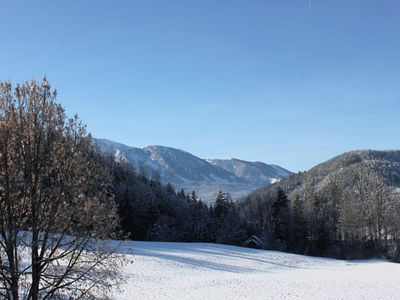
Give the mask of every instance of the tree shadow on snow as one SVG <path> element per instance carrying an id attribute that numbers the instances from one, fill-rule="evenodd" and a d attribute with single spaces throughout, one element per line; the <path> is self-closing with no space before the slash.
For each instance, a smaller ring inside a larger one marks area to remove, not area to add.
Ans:
<path id="1" fill-rule="evenodd" d="M 312 262 L 311 261 L 295 255 L 290 256 L 283 253 L 270 253 L 261 250 L 228 246 L 224 246 L 209 244 L 158 243 L 146 242 L 142 242 L 136 247 L 133 243 L 133 247 L 129 247 L 131 254 L 136 255 L 164 259 L 189 266 L 193 269 L 203 269 L 205 268 L 220 271 L 236 273 L 263 272 L 274 271 L 276 268 L 267 269 L 263 268 L 267 265 L 280 268 L 291 269 L 320 269 L 316 267 L 304 265 Z M 243 267 L 225 263 L 221 263 L 200 258 L 186 257 L 182 253 L 190 255 L 193 254 L 207 255 L 207 257 L 220 257 L 225 259 L 240 260 L 247 260 L 258 263 L 261 268 L 254 267 Z M 271 256 L 265 258 L 252 256 L 252 255 Z"/>

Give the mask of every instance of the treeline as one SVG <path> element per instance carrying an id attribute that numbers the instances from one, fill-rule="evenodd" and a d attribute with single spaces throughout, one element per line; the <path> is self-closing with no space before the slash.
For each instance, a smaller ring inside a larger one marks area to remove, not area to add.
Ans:
<path id="1" fill-rule="evenodd" d="M 248 234 L 241 223 L 237 209 L 229 194 L 220 192 L 214 205 L 208 205 L 198 198 L 194 191 L 190 194 L 185 194 L 184 190 L 176 191 L 171 184 L 163 185 L 157 175 L 149 176 L 143 169 L 137 170 L 127 163 L 117 163 L 110 157 L 104 160 L 111 171 L 112 179 L 112 188 L 117 204 L 120 217 L 121 228 L 126 238 L 138 240 L 161 241 L 202 242 L 211 242 L 233 244 L 241 244 Z"/>
<path id="2" fill-rule="evenodd" d="M 143 170 L 136 170 L 129 164 L 115 162 L 111 157 L 105 160 L 112 173 L 112 185 L 121 221 L 121 228 L 127 238 L 138 240 L 196 242 L 211 242 L 240 245 L 251 235 L 256 235 L 264 241 L 263 248 L 285 251 L 309 255 L 318 255 L 349 259 L 375 257 L 399 258 L 400 218 L 400 195 L 396 189 L 388 187 L 382 178 L 364 168 L 352 168 L 340 176 L 333 174 L 326 177 L 323 182 L 316 185 L 313 178 L 308 176 L 299 189 L 291 190 L 286 186 L 275 185 L 259 193 L 254 193 L 234 203 L 228 193 L 220 192 L 213 204 L 208 205 L 198 198 L 195 192 L 187 194 L 182 190 L 176 192 L 172 184 L 163 185 L 158 176 L 149 177 Z"/>
<path id="3" fill-rule="evenodd" d="M 247 222 L 247 228 L 251 228 L 252 232 L 265 238 L 266 242 L 265 246 L 270 249 L 276 249 L 310 255 L 320 255 L 347 259 L 377 257 L 384 257 L 399 260 L 400 216 L 400 195 L 397 188 L 388 187 L 383 179 L 367 168 L 353 167 L 340 176 L 334 174 L 326 177 L 321 184 L 315 185 L 312 177 L 307 177 L 301 187 L 292 191 L 287 195 L 284 187 L 274 186 L 261 193 L 254 193 L 238 202 L 241 220 Z"/>

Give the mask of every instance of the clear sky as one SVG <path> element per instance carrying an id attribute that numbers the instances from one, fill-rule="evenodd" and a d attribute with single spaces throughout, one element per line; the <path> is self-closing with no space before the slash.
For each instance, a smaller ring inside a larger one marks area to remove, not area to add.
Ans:
<path id="1" fill-rule="evenodd" d="M 304 170 L 335 155 L 354 149 L 400 149 L 400 1 L 396 0 L 235 0 L 83 1 L 31 1 L 0 1 L 0 79 L 17 81 L 39 79 L 46 75 L 59 92 L 59 100 L 70 114 L 77 112 L 94 136 L 113 140 L 133 146 L 156 144 L 180 148 L 200 157 L 224 158 L 231 157 L 275 163 L 294 171 Z"/>

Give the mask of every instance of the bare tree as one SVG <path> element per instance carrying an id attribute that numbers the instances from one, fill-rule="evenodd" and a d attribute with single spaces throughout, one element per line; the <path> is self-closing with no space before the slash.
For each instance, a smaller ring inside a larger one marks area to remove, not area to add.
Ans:
<path id="1" fill-rule="evenodd" d="M 395 189 L 391 195 L 390 207 L 389 211 L 389 215 L 386 219 L 387 224 L 386 225 L 388 229 L 389 233 L 389 237 L 392 243 L 392 247 L 393 251 L 392 256 L 393 260 L 400 263 L 400 226 L 399 222 L 400 218 L 400 189 Z"/>
<path id="2" fill-rule="evenodd" d="M 360 204 L 360 210 L 367 238 L 373 242 L 375 247 L 378 252 L 381 252 L 381 248 L 386 239 L 387 229 L 385 226 L 389 208 L 390 208 L 390 196 L 389 191 L 384 183 L 383 179 L 369 172 L 364 168 L 358 168 L 356 171 L 356 179 L 354 185 L 354 197 Z"/>
<path id="3" fill-rule="evenodd" d="M 100 158 L 93 149 L 91 138 L 77 117 L 67 120 L 63 107 L 56 102 L 56 91 L 53 91 L 45 78 L 40 84 L 34 81 L 18 85 L 14 89 L 10 82 L 0 82 L 0 291 L 0 297 L 7 299 L 44 299 L 85 298 L 106 297 L 119 279 L 118 270 L 121 257 L 115 253 L 116 246 L 106 240 L 110 238 L 118 223 L 115 205 L 110 191 L 108 173 L 101 163 Z"/>

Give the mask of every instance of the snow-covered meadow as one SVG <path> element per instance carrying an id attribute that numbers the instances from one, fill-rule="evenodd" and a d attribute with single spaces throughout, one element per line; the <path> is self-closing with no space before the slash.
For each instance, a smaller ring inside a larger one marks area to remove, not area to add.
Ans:
<path id="1" fill-rule="evenodd" d="M 360 261 L 345 261 L 296 255 L 272 251 L 265 251 L 231 246 L 201 243 L 124 242 L 121 246 L 121 251 L 128 253 L 128 262 L 123 270 L 127 282 L 122 285 L 123 292 L 114 294 L 114 299 L 239 299 L 400 299 L 400 265 L 382 260 Z"/>

